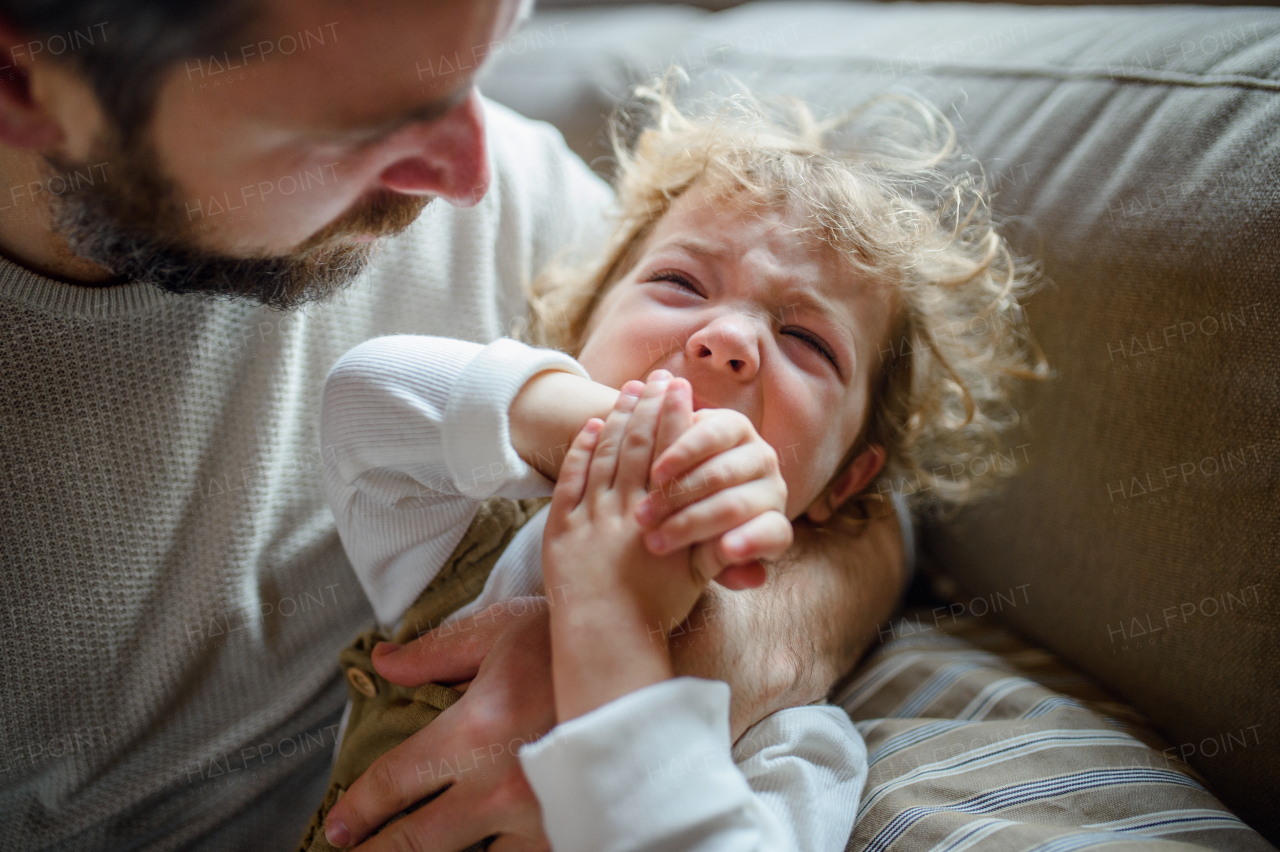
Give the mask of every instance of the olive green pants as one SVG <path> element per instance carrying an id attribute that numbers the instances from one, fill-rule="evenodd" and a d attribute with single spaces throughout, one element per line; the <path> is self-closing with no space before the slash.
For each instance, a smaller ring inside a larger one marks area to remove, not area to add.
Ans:
<path id="1" fill-rule="evenodd" d="M 371 629 L 359 635 L 338 657 L 347 679 L 352 706 L 325 797 L 297 848 L 299 852 L 337 852 L 324 836 L 323 826 L 326 815 L 335 802 L 376 759 L 431 722 L 462 695 L 456 689 L 432 683 L 413 688 L 393 684 L 378 675 L 371 662 L 371 651 L 377 642 L 388 640 L 378 629 Z M 548 501 L 544 499 L 515 501 L 493 497 L 484 503 L 459 544 L 438 574 L 408 610 L 394 641 L 401 644 L 414 640 L 439 625 L 449 615 L 477 598 L 496 562 L 518 530 Z M 421 806 L 426 800 L 392 817 L 391 822 Z M 489 844 L 485 840 L 471 849 L 482 849 Z"/>

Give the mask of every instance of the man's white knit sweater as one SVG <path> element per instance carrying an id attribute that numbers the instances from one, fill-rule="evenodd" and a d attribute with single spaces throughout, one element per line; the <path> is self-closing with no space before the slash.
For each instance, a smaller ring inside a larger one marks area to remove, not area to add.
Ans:
<path id="1" fill-rule="evenodd" d="M 6 585 L 0 608 L 0 849 L 289 849 L 322 797 L 345 693 L 335 656 L 374 616 L 342 550 L 320 483 L 319 398 L 328 371 L 340 355 L 366 338 L 395 333 L 437 334 L 485 342 L 510 333 L 526 312 L 522 284 L 569 243 L 597 247 L 611 197 L 606 186 L 566 149 L 556 131 L 485 104 L 494 183 L 481 205 L 462 211 L 434 201 L 407 233 L 388 241 L 369 272 L 331 303 L 301 312 L 279 313 L 241 303 L 167 294 L 146 285 L 86 288 L 54 282 L 0 260 L 0 549 Z"/>

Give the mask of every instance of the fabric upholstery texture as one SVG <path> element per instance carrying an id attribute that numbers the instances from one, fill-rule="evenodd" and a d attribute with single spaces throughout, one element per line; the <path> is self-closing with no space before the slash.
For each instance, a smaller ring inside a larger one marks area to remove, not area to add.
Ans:
<path id="1" fill-rule="evenodd" d="M 1179 751 L 1151 730 L 1140 714 L 1041 650 L 1017 639 L 987 618 L 953 616 L 947 611 L 926 610 L 910 613 L 882 631 L 883 644 L 838 697 L 867 741 L 869 774 L 849 850 L 995 850 L 1017 852 L 1095 848 L 1149 850 L 1204 848 L 1239 852 L 1274 848 L 1207 792 L 1202 778 L 1179 757 Z"/>
<path id="2" fill-rule="evenodd" d="M 1280 501 L 1280 356 L 1275 275 L 1280 250 L 1280 10 L 1178 7 L 1045 8 L 954 4 L 763 2 L 715 13 L 684 7 L 630 7 L 539 14 L 481 85 L 490 96 L 561 127 L 571 145 L 603 172 L 608 168 L 602 121 L 628 86 L 677 61 L 693 72 L 729 71 L 760 92 L 783 91 L 835 110 L 884 92 L 910 92 L 943 108 L 984 167 L 1005 232 L 1019 252 L 1038 260 L 1049 283 L 1027 303 L 1028 317 L 1056 375 L 1029 395 L 1022 431 L 995 463 L 1020 468 L 1002 496 L 926 528 L 925 545 L 966 613 L 1021 588 L 1019 603 L 997 613 L 1004 623 L 1088 674 L 1141 710 L 1227 803 L 1274 841 L 1279 838 L 1280 642 L 1276 580 Z M 1248 747 L 1222 747 L 1243 731 L 1256 732 Z"/>

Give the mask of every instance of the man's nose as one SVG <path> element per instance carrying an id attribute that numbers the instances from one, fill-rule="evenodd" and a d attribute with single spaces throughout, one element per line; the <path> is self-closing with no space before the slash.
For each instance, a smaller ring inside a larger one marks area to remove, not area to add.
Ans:
<path id="1" fill-rule="evenodd" d="M 735 315 L 718 317 L 705 325 L 691 336 L 686 347 L 686 356 L 689 360 L 728 374 L 741 381 L 750 381 L 757 375 L 760 363 L 760 351 L 759 332 L 751 318 Z"/>
<path id="2" fill-rule="evenodd" d="M 479 202 L 489 187 L 490 175 L 485 144 L 483 112 L 478 91 L 473 88 L 467 99 L 448 113 L 432 122 L 406 129 L 402 141 L 408 150 L 379 174 L 379 181 L 387 188 L 403 194 L 440 196 L 457 207 L 469 207 Z"/>

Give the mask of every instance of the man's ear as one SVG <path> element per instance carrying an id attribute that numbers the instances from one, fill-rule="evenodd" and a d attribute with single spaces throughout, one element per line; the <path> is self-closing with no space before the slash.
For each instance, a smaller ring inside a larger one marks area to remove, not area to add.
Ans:
<path id="1" fill-rule="evenodd" d="M 820 523 L 829 520 L 843 503 L 864 488 L 881 470 L 886 459 L 886 451 L 880 445 L 871 445 L 848 465 L 831 484 L 807 509 L 806 516 L 811 522 Z"/>
<path id="2" fill-rule="evenodd" d="M 19 148 L 39 150 L 49 148 L 63 140 L 63 131 L 55 116 L 33 97 L 31 84 L 32 64 L 28 47 L 28 40 L 6 22 L 0 19 L 0 143 Z"/>

